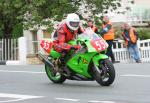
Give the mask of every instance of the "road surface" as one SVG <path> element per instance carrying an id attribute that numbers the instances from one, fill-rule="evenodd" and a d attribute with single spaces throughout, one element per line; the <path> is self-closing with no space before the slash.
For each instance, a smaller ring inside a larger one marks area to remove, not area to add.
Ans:
<path id="1" fill-rule="evenodd" d="M 118 63 L 120 64 L 115 64 L 116 74 L 116 78 L 114 82 L 111 86 L 107 87 L 103 87 L 98 84 L 94 81 L 72 81 L 68 80 L 63 84 L 53 84 L 47 77 L 44 70 L 44 66 L 42 65 L 35 65 L 13 66 L 0 66 L 0 103 L 150 103 L 150 64 L 148 63 L 143 63 L 135 64 L 137 63 L 129 64 L 124 64 Z"/>

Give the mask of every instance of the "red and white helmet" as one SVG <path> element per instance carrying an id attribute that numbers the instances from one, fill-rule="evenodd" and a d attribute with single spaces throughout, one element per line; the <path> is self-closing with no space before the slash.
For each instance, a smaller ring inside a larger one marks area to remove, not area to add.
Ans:
<path id="1" fill-rule="evenodd" d="M 70 13 L 72 14 L 68 14 L 66 19 L 66 23 L 69 29 L 74 31 L 78 29 L 79 27 L 80 19 L 78 15 L 74 13 Z"/>

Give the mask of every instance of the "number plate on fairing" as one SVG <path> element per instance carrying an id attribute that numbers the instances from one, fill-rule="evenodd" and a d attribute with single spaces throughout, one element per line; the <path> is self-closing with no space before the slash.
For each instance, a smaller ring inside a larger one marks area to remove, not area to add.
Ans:
<path id="1" fill-rule="evenodd" d="M 102 38 L 97 38 L 99 39 L 92 39 L 91 41 L 91 45 L 99 52 L 106 50 L 108 46 L 107 42 Z"/>
<path id="2" fill-rule="evenodd" d="M 51 49 L 52 49 L 53 43 L 51 41 L 45 40 L 41 40 L 40 44 L 43 49 L 48 53 L 50 53 Z"/>

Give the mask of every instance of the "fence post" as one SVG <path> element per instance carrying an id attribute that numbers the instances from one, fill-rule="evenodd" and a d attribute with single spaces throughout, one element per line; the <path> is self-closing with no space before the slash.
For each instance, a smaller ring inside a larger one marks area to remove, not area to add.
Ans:
<path id="1" fill-rule="evenodd" d="M 27 60 L 26 55 L 27 57 L 27 52 L 26 39 L 25 37 L 20 37 L 19 40 L 18 44 L 19 52 L 19 58 L 20 64 L 27 64 Z"/>
<path id="2" fill-rule="evenodd" d="M 3 50 L 4 46 L 3 48 L 4 43 L 4 40 L 2 38 L 2 60 L 4 60 L 4 55 Z"/>

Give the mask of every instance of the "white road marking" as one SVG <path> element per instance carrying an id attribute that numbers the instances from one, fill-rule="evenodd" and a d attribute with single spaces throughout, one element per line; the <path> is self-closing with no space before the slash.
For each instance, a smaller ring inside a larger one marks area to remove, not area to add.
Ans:
<path id="1" fill-rule="evenodd" d="M 150 77 L 150 75 L 144 75 L 132 74 L 125 74 L 120 76 L 131 77 Z"/>
<path id="2" fill-rule="evenodd" d="M 4 70 L 0 70 L 0 72 L 4 72 L 15 73 L 24 73 L 37 74 L 44 74 L 46 72 L 39 72 L 27 71 L 16 71 Z"/>
<path id="3" fill-rule="evenodd" d="M 12 102 L 17 101 L 25 100 L 29 99 L 42 98 L 44 96 L 38 96 L 26 95 L 14 94 L 0 93 L 0 97 L 5 98 L 14 98 L 11 100 L 0 101 L 0 103 Z"/>
<path id="4" fill-rule="evenodd" d="M 56 98 L 54 99 L 59 100 L 70 101 L 77 102 L 81 100 L 77 99 L 74 99 L 68 98 Z"/>
<path id="5" fill-rule="evenodd" d="M 91 100 L 93 101 L 88 101 L 88 103 L 114 103 L 116 102 L 110 101 L 99 101 Z"/>
<path id="6" fill-rule="evenodd" d="M 14 102 L 25 100 L 26 99 L 16 99 L 14 100 L 10 100 L 4 101 L 0 101 L 0 103 L 3 103 Z"/>

